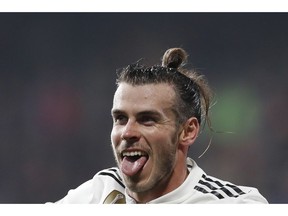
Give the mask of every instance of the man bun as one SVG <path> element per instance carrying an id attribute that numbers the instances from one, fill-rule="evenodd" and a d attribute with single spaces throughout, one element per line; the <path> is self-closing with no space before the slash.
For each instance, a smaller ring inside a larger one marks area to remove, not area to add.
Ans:
<path id="1" fill-rule="evenodd" d="M 186 63 L 188 55 L 187 55 L 186 51 L 181 48 L 169 48 L 164 54 L 162 60 L 162 65 L 163 67 L 174 68 L 176 69 L 183 66 Z"/>

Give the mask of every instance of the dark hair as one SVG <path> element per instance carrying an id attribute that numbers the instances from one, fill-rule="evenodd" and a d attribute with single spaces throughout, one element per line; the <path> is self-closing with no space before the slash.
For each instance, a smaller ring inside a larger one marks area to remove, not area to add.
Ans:
<path id="1" fill-rule="evenodd" d="M 212 93 L 204 76 L 199 74 L 194 70 L 187 70 L 183 68 L 187 60 L 188 54 L 181 48 L 170 48 L 164 54 L 162 60 L 162 65 L 147 66 L 140 64 L 140 61 L 137 62 L 117 71 L 117 85 L 123 82 L 133 85 L 155 84 L 162 83 L 166 83 L 170 84 L 174 87 L 177 97 L 175 103 L 175 108 L 179 123 L 182 123 L 190 117 L 196 117 L 200 125 L 204 122 L 208 122 L 210 125 L 208 114 L 212 97 Z"/>

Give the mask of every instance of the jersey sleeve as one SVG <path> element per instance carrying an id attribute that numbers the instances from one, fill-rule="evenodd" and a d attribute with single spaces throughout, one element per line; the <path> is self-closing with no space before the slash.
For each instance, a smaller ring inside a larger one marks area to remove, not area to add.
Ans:
<path id="1" fill-rule="evenodd" d="M 114 168 L 109 168 L 99 172 L 91 179 L 74 189 L 69 190 L 66 196 L 59 200 L 54 203 L 59 204 L 98 204 L 118 202 L 124 202 L 125 199 L 124 194 L 125 187 L 119 174 L 118 169 Z"/>
<path id="2" fill-rule="evenodd" d="M 246 192 L 246 193 L 234 201 L 236 201 L 236 203 L 249 204 L 268 204 L 268 202 L 265 197 L 261 195 L 257 188 L 247 187 L 242 186 L 243 190 L 247 191 Z"/>
<path id="3" fill-rule="evenodd" d="M 83 204 L 92 203 L 94 197 L 93 184 L 93 179 L 90 180 L 82 184 L 78 187 L 74 189 L 69 190 L 66 196 L 63 198 L 55 202 L 57 204 Z M 97 187 L 95 187 L 96 189 L 101 190 L 102 187 L 103 189 L 103 185 L 101 181 L 97 181 Z M 101 193 L 101 191 L 98 191 L 98 193 Z M 97 202 L 97 200 L 94 200 L 94 202 Z"/>

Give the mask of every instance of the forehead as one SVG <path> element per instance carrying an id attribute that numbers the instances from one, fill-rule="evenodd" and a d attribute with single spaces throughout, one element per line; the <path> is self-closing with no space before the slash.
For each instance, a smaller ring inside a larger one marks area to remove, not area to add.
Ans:
<path id="1" fill-rule="evenodd" d="M 155 109 L 165 109 L 173 106 L 175 101 L 175 93 L 174 88 L 170 85 L 165 83 L 155 84 L 151 84 L 139 85 L 135 86 L 125 83 L 121 83 L 117 89 L 114 96 L 113 104 L 113 108 L 118 109 L 130 108 L 128 109 L 136 108 L 149 109 L 149 107 L 153 107 Z"/>

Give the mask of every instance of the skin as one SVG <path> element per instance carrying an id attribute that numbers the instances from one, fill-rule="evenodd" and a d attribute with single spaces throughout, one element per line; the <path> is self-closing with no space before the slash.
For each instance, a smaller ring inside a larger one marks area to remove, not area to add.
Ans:
<path id="1" fill-rule="evenodd" d="M 173 108 L 176 94 L 172 86 L 166 83 L 135 86 L 125 83 L 121 83 L 117 89 L 114 96 L 112 112 L 113 122 L 113 126 L 111 134 L 111 138 L 114 155 L 121 172 L 122 158 L 123 151 L 130 151 L 139 150 L 144 153 L 148 159 L 143 168 L 133 176 L 127 176 L 122 172 L 123 179 L 127 187 L 127 193 L 139 203 L 146 203 L 161 196 L 170 192 L 180 186 L 185 180 L 188 174 L 186 163 L 186 159 L 189 146 L 194 143 L 199 132 L 199 125 L 197 119 L 193 117 L 189 118 L 185 123 L 177 126 L 175 111 Z"/>

